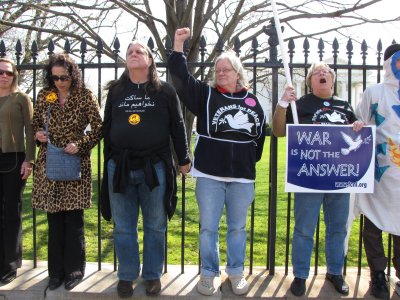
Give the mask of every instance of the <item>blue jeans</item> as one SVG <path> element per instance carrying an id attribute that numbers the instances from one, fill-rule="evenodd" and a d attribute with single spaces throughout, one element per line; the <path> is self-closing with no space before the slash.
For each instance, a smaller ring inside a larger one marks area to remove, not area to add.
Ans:
<path id="1" fill-rule="evenodd" d="M 144 172 L 141 170 L 130 171 L 128 184 L 125 193 L 113 193 L 113 179 L 115 171 L 115 163 L 111 158 L 108 163 L 110 204 L 114 225 L 114 241 L 115 249 L 118 260 L 118 279 L 126 281 L 132 281 L 138 278 L 140 271 L 140 263 L 138 237 L 138 227 L 139 205 L 142 211 L 144 236 L 143 237 L 143 266 L 142 275 L 143 279 L 148 280 L 157 279 L 161 277 L 165 255 L 165 236 L 167 221 L 167 216 L 164 204 L 164 197 L 166 189 L 166 175 L 164 163 L 160 162 L 155 165 L 155 169 L 158 177 L 159 185 L 150 191 L 145 182 Z"/>
<path id="2" fill-rule="evenodd" d="M 201 274 L 205 276 L 219 276 L 219 224 L 225 205 L 226 209 L 227 235 L 226 233 L 227 253 L 227 264 L 226 271 L 228 275 L 234 275 L 243 273 L 246 248 L 246 222 L 248 209 L 254 198 L 254 183 L 223 182 L 207 178 L 198 177 L 196 187 L 196 197 L 200 214 L 200 238 Z"/>
<path id="3" fill-rule="evenodd" d="M 314 241 L 314 235 L 318 219 L 320 213 L 321 203 L 323 206 L 325 226 L 326 228 L 325 235 L 325 253 L 327 265 L 327 272 L 334 275 L 341 275 L 344 262 L 344 256 L 345 240 L 347 233 L 346 225 L 349 212 L 349 194 L 325 193 L 295 193 L 294 202 L 294 207 L 295 225 L 292 244 L 292 260 L 294 276 L 300 278 L 307 279 L 309 274 L 311 257 Z"/>

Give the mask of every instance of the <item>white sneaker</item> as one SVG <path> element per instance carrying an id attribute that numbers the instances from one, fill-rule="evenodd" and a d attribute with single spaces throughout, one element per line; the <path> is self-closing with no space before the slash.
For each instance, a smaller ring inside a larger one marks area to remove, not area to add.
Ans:
<path id="1" fill-rule="evenodd" d="M 214 282 L 214 277 L 211 277 L 200 275 L 200 278 L 197 284 L 197 288 L 198 292 L 204 295 L 208 296 L 213 295 L 215 291 Z"/>
<path id="2" fill-rule="evenodd" d="M 233 293 L 236 295 L 242 295 L 247 293 L 249 289 L 249 285 L 244 276 L 243 273 L 238 274 L 229 276 L 229 279 L 231 283 Z"/>

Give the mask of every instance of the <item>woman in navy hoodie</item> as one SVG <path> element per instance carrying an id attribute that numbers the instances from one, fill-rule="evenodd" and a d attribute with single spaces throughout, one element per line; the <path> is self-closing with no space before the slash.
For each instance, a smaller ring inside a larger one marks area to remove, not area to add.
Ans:
<path id="1" fill-rule="evenodd" d="M 211 295 L 220 287 L 216 279 L 219 277 L 219 223 L 225 206 L 226 209 L 227 233 L 226 239 L 227 245 L 227 263 L 226 270 L 234 293 L 238 295 L 245 294 L 248 290 L 249 286 L 243 274 L 246 245 L 246 221 L 248 209 L 254 198 L 254 185 L 256 173 L 256 162 L 261 159 L 265 134 L 265 115 L 258 99 L 248 91 L 248 85 L 244 77 L 244 69 L 239 59 L 234 52 L 224 52 L 216 59 L 214 67 L 214 80 L 208 84 L 195 79 L 188 71 L 185 57 L 183 53 L 183 42 L 190 37 L 190 28 L 182 28 L 175 31 L 174 52 L 169 56 L 168 64 L 174 85 L 181 100 L 186 106 L 197 118 L 197 128 L 198 138 L 195 149 L 193 162 L 192 175 L 197 177 L 196 190 L 196 197 L 200 214 L 200 240 L 201 274 L 197 287 L 200 294 Z"/>

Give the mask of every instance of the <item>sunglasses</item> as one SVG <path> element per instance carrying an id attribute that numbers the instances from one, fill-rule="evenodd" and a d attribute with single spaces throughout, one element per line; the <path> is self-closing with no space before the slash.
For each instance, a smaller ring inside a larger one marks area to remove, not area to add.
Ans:
<path id="1" fill-rule="evenodd" d="M 4 75 L 4 74 L 10 77 L 14 76 L 14 73 L 12 71 L 0 70 L 0 76 Z"/>
<path id="2" fill-rule="evenodd" d="M 62 82 L 67 81 L 71 80 L 69 79 L 71 78 L 67 75 L 58 76 L 56 75 L 52 75 L 51 78 L 53 81 L 57 81 L 61 80 Z"/>

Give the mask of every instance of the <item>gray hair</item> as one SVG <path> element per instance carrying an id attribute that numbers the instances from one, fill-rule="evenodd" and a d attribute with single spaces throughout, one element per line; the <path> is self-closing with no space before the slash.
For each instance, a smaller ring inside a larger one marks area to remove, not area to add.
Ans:
<path id="1" fill-rule="evenodd" d="M 241 90 L 242 88 L 246 88 L 250 87 L 244 75 L 244 68 L 242 63 L 239 58 L 240 57 L 237 57 L 234 51 L 230 50 L 225 52 L 224 52 L 217 57 L 214 63 L 214 69 L 213 78 L 210 82 L 211 87 L 216 87 L 216 76 L 215 72 L 217 63 L 221 60 L 226 59 L 229 61 L 235 71 L 238 75 L 237 87 L 237 90 Z"/>

